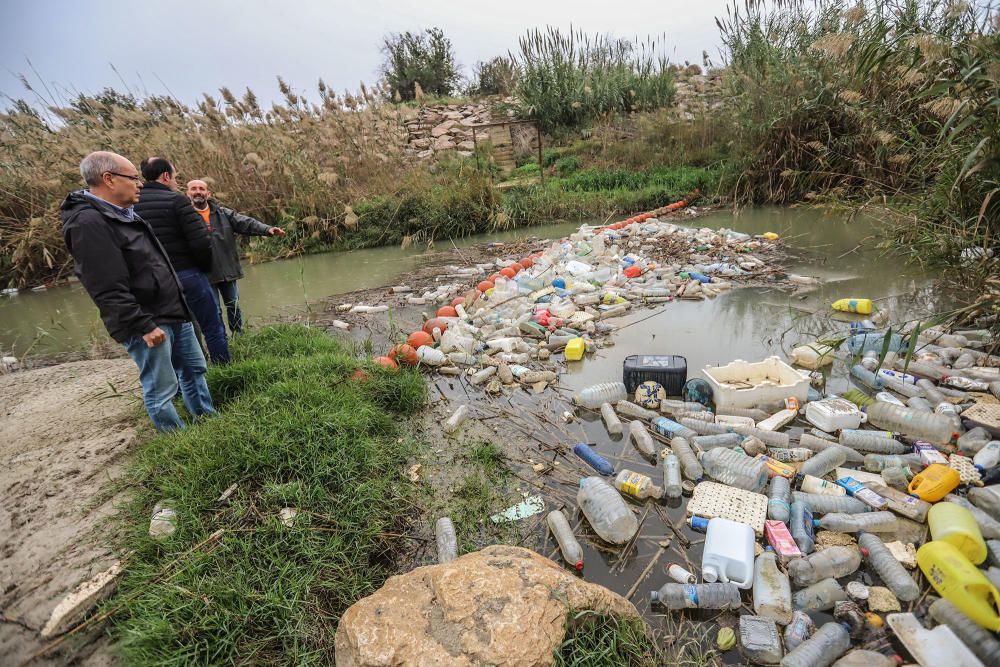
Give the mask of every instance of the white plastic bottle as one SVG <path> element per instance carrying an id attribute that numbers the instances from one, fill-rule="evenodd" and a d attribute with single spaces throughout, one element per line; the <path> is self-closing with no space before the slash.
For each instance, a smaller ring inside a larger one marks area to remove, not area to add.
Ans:
<path id="1" fill-rule="evenodd" d="M 622 493 L 641 500 L 648 498 L 659 499 L 663 494 L 663 490 L 659 487 L 653 484 L 651 478 L 645 475 L 626 469 L 622 469 L 615 478 L 615 487 Z"/>
<path id="2" fill-rule="evenodd" d="M 584 565 L 583 560 L 583 549 L 573 534 L 572 529 L 562 510 L 554 510 L 546 516 L 547 523 L 560 549 L 564 560 L 578 570 L 582 570 Z"/>
<path id="3" fill-rule="evenodd" d="M 862 533 L 857 540 L 862 553 L 885 584 L 901 601 L 908 602 L 915 600 L 920 594 L 919 586 L 896 559 L 878 536 L 870 533 Z"/>
<path id="4" fill-rule="evenodd" d="M 846 495 L 846 490 L 842 487 L 837 485 L 833 482 L 821 479 L 812 475 L 806 474 L 803 478 L 799 489 L 804 493 L 819 495 L 840 496 Z"/>
<path id="5" fill-rule="evenodd" d="M 799 468 L 799 472 L 804 475 L 810 475 L 816 477 L 822 477 L 845 463 L 847 457 L 843 451 L 837 448 L 828 448 L 805 461 Z"/>
<path id="6" fill-rule="evenodd" d="M 607 430 L 610 435 L 620 435 L 623 431 L 623 425 L 609 402 L 601 403 L 600 410 L 601 416 Z"/>
<path id="7" fill-rule="evenodd" d="M 821 551 L 812 553 L 806 557 L 792 560 L 788 564 L 788 572 L 794 582 L 799 586 L 807 586 L 823 579 L 843 577 L 856 571 L 861 563 L 861 555 L 857 548 L 844 546 L 832 546 Z"/>
<path id="8" fill-rule="evenodd" d="M 441 517 L 436 522 L 435 529 L 438 563 L 445 563 L 456 559 L 458 550 L 456 530 L 450 517 Z"/>
<path id="9" fill-rule="evenodd" d="M 638 522 L 634 514 L 618 492 L 601 477 L 592 476 L 581 479 L 576 502 L 594 530 L 602 539 L 613 544 L 623 544 L 632 538 L 638 530 Z"/>
<path id="10" fill-rule="evenodd" d="M 639 452 L 647 458 L 652 459 L 656 457 L 656 447 L 655 442 L 643 423 L 637 419 L 633 419 L 629 424 L 629 434 Z"/>
<path id="11" fill-rule="evenodd" d="M 754 459 L 735 451 L 722 448 L 715 448 L 703 454 L 700 462 L 705 472 L 714 479 L 727 485 L 759 493 L 763 491 L 768 479 L 766 463 L 758 459 Z"/>
<path id="12" fill-rule="evenodd" d="M 599 409 L 602 403 L 616 403 L 627 398 L 627 393 L 624 383 L 620 382 L 607 382 L 597 384 L 586 388 L 577 393 L 573 399 L 576 405 L 590 409 Z"/>
<path id="13" fill-rule="evenodd" d="M 455 433 L 461 426 L 467 418 L 469 414 L 469 407 L 464 404 L 459 406 L 453 414 L 444 422 L 443 427 L 444 432 L 450 435 Z"/>
<path id="14" fill-rule="evenodd" d="M 772 448 L 767 451 L 768 455 L 777 461 L 784 463 L 788 463 L 805 462 L 813 458 L 816 453 L 810 449 L 802 447 L 794 448 Z"/>
<path id="15" fill-rule="evenodd" d="M 679 498 L 682 494 L 682 484 L 679 460 L 676 455 L 672 453 L 667 453 L 662 462 L 664 477 L 664 492 L 667 498 Z"/>
<path id="16" fill-rule="evenodd" d="M 787 575 L 778 568 L 776 555 L 770 547 L 757 557 L 754 566 L 754 575 L 752 588 L 753 596 L 753 607 L 756 614 L 772 618 L 776 622 L 783 625 L 790 623 L 793 615 L 791 591 L 790 583 Z"/>
<path id="17" fill-rule="evenodd" d="M 177 512 L 171 507 L 176 501 L 169 499 L 164 499 L 155 504 L 152 515 L 148 531 L 150 537 L 157 540 L 165 538 L 171 535 L 176 531 L 177 519 Z"/>
<path id="18" fill-rule="evenodd" d="M 789 653 L 784 656 L 780 663 L 780 667 L 828 667 L 842 655 L 848 651 L 851 645 L 851 639 L 847 629 L 839 623 L 832 622 L 824 624 L 810 639 L 803 642 Z"/>
<path id="19" fill-rule="evenodd" d="M 682 567 L 678 564 L 674 563 L 669 565 L 667 568 L 667 574 L 675 582 L 683 584 L 694 584 L 697 580 L 695 575 Z"/>
<path id="20" fill-rule="evenodd" d="M 975 465 L 983 469 L 994 467 L 1000 463 L 1000 441 L 994 440 L 987 444 L 974 455 L 973 460 Z"/>
<path id="21" fill-rule="evenodd" d="M 750 588 L 753 583 L 754 557 L 754 531 L 749 525 L 721 518 L 713 518 L 709 522 L 703 549 L 702 564 L 702 577 L 708 584 L 717 581 L 735 584 L 738 588 L 745 589 Z"/>
<path id="22" fill-rule="evenodd" d="M 895 515 L 889 511 L 878 511 L 859 514 L 828 513 L 821 518 L 819 524 L 822 529 L 850 533 L 863 531 L 870 532 L 893 532 L 898 530 L 899 523 Z"/>

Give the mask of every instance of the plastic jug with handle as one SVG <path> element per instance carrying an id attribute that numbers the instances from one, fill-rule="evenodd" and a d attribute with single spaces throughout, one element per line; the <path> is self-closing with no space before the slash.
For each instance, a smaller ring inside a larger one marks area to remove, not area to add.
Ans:
<path id="1" fill-rule="evenodd" d="M 974 566 L 955 546 L 948 542 L 934 540 L 921 546 L 917 553 L 917 563 L 923 573 L 940 596 L 949 601 L 973 621 L 983 627 L 994 632 L 1000 631 L 1000 593 L 979 569 Z"/>
<path id="2" fill-rule="evenodd" d="M 960 505 L 949 502 L 940 502 L 933 505 L 928 513 L 927 518 L 932 540 L 949 542 L 967 557 L 974 564 L 981 564 L 987 557 L 987 548 L 980 529 L 970 511 Z"/>
<path id="3" fill-rule="evenodd" d="M 932 464 L 914 476 L 909 485 L 907 490 L 912 494 L 927 502 L 936 502 L 955 489 L 960 484 L 960 475 L 957 471 L 943 464 Z"/>
<path id="4" fill-rule="evenodd" d="M 753 581 L 755 536 L 752 527 L 746 524 L 721 518 L 713 518 L 709 522 L 703 550 L 702 567 L 702 577 L 708 583 L 716 582 L 731 583 L 742 589 L 751 588 Z"/>

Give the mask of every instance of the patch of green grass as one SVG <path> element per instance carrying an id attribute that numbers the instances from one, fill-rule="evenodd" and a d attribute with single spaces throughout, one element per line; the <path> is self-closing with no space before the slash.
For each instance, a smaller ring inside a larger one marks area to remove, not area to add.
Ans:
<path id="1" fill-rule="evenodd" d="M 653 667 L 657 664 L 655 648 L 647 634 L 643 621 L 639 619 L 625 619 L 614 615 L 588 610 L 570 612 L 567 619 L 567 636 L 555 653 L 555 664 L 559 667 Z"/>
<path id="2" fill-rule="evenodd" d="M 113 618 L 112 631 L 126 664 L 259 663 L 315 664 L 332 662 L 332 645 L 338 619 L 347 606 L 377 588 L 393 571 L 394 552 L 414 488 L 401 470 L 417 446 L 402 435 L 401 422 L 425 401 L 425 382 L 416 371 L 393 372 L 359 359 L 340 342 L 316 330 L 290 325 L 252 331 L 232 341 L 233 363 L 210 369 L 209 384 L 221 413 L 179 432 L 154 438 L 138 451 L 129 470 L 134 493 L 121 515 L 122 548 L 131 552 L 118 597 L 107 604 L 125 604 Z M 178 516 L 176 533 L 157 543 L 146 534 L 153 505 L 161 499 L 169 499 Z M 215 545 L 185 553 L 220 528 L 225 531 Z M 284 526 L 277 515 L 286 506 L 299 511 L 291 527 Z M 233 482 L 240 485 L 227 502 L 216 500 Z M 350 379 L 359 367 L 369 376 L 364 382 Z"/>

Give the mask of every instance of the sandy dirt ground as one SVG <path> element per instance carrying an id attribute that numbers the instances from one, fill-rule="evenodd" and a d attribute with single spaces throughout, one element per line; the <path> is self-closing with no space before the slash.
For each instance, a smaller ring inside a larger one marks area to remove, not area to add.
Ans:
<path id="1" fill-rule="evenodd" d="M 129 358 L 76 362 L 0 376 L 0 618 L 0 664 L 16 666 L 46 644 L 37 635 L 58 602 L 79 583 L 107 569 L 114 560 L 107 546 L 106 519 L 113 514 L 119 498 L 114 493 L 114 480 L 121 475 L 124 457 L 137 440 L 141 401 L 136 368 Z M 98 640 L 80 651 L 79 642 L 66 642 L 74 648 L 32 664 L 110 664 L 104 640 Z"/>

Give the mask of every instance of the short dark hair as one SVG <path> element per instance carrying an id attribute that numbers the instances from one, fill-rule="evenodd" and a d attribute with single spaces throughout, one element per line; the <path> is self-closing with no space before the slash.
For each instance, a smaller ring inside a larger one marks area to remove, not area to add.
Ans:
<path id="1" fill-rule="evenodd" d="M 167 159 L 158 157 L 144 159 L 141 163 L 140 168 L 143 178 L 147 181 L 156 181 L 163 173 L 173 173 L 174 169 L 172 165 Z"/>

